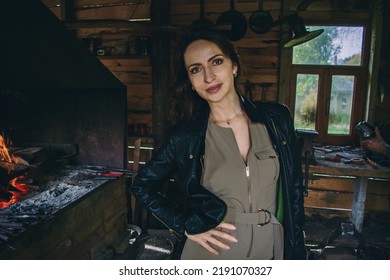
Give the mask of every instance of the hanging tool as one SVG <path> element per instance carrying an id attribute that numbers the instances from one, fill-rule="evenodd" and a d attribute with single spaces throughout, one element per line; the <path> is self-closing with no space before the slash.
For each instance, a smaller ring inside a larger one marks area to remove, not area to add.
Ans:
<path id="1" fill-rule="evenodd" d="M 245 93 L 246 97 L 250 100 L 253 101 L 253 94 L 252 90 L 253 86 L 248 79 L 247 81 L 246 79 L 245 85 L 244 83 Z"/>
<path id="2" fill-rule="evenodd" d="M 305 161 L 305 169 L 303 181 L 304 187 L 304 193 L 303 191 L 304 197 L 308 195 L 309 173 L 309 168 L 310 162 L 315 163 L 313 143 L 313 139 L 317 136 L 318 136 L 318 132 L 315 130 L 307 130 L 297 129 L 296 132 L 301 150 L 301 156 Z"/>
<path id="3" fill-rule="evenodd" d="M 272 86 L 272 83 L 261 83 L 259 84 L 262 88 L 261 100 L 262 102 L 266 101 L 266 97 L 267 89 L 268 88 Z"/>

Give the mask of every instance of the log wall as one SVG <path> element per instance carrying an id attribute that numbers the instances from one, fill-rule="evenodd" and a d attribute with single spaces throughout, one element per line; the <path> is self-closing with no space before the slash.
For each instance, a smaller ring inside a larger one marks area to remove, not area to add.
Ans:
<path id="1" fill-rule="evenodd" d="M 133 1 L 139 4 L 128 3 L 122 0 L 74 0 L 75 5 L 74 19 L 84 22 L 74 22 L 68 21 L 68 25 L 75 30 L 76 35 L 88 45 L 89 40 L 93 39 L 103 47 L 112 48 L 123 43 L 128 44 L 129 39 L 133 36 L 149 36 L 151 32 L 149 21 L 126 23 L 129 19 L 150 19 L 150 1 Z M 280 27 L 273 28 L 267 33 L 261 35 L 254 33 L 249 27 L 245 37 L 235 42 L 243 64 L 241 84 L 241 90 L 244 94 L 244 83 L 248 80 L 253 86 L 254 99 L 260 99 L 262 91 L 260 83 L 271 83 L 271 87 L 266 89 L 266 100 L 273 101 L 283 100 L 288 93 L 280 90 L 280 79 L 283 79 L 283 73 L 280 73 L 280 51 L 281 31 Z M 137 123 L 145 123 L 149 126 L 153 126 L 152 111 L 153 82 L 151 56 L 158 54 L 141 55 L 137 54 L 130 56 L 128 52 L 124 55 L 110 55 L 98 56 L 102 63 L 107 67 L 127 86 L 128 108 L 128 119 L 130 136 L 139 137 L 137 130 Z M 317 180 L 311 181 L 309 185 L 309 195 L 305 199 L 305 205 L 308 213 L 322 212 L 331 215 L 348 215 L 351 207 L 353 190 L 351 179 L 345 179 L 324 177 Z M 171 34 L 172 55 L 177 42 L 178 34 L 183 26 L 188 26 L 200 17 L 199 0 L 170 0 L 171 10 L 170 26 Z M 366 211 L 390 211 L 390 185 L 389 181 L 378 181 L 370 180 L 368 189 Z M 325 18 L 331 16 L 332 9 L 344 12 L 347 17 L 355 16 L 348 10 L 354 1 L 314 1 L 305 15 L 313 11 L 320 13 Z M 285 1 L 290 6 L 284 7 L 281 0 L 264 0 L 263 9 L 270 12 L 274 20 L 278 19 L 284 11 L 294 11 L 302 1 L 296 0 Z M 205 18 L 215 22 L 222 13 L 230 9 L 230 1 L 222 0 L 206 0 L 205 5 Z M 248 20 L 252 13 L 258 10 L 259 1 L 255 0 L 235 0 L 235 9 L 244 14 Z M 379 108 L 376 119 L 384 119 L 388 116 L 387 103 L 381 103 L 375 107 Z M 55 5 L 61 0 L 44 0 L 57 16 L 61 19 L 61 9 Z M 145 142 L 152 143 L 149 135 L 141 135 L 148 138 Z M 137 138 L 129 137 L 129 145 Z M 105 3 L 107 7 L 95 7 Z M 383 100 L 388 100 L 387 94 Z"/>

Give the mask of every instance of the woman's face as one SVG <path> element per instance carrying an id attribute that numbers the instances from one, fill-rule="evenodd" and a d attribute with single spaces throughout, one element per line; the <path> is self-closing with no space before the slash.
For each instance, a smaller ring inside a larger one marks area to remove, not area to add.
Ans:
<path id="1" fill-rule="evenodd" d="M 191 43 L 187 48 L 184 54 L 184 61 L 191 84 L 198 94 L 209 103 L 219 102 L 228 96 L 237 95 L 234 86 L 234 76 L 237 72 L 237 66 L 232 64 L 231 59 L 225 56 L 220 48 L 214 43 L 204 40 L 198 40 Z"/>

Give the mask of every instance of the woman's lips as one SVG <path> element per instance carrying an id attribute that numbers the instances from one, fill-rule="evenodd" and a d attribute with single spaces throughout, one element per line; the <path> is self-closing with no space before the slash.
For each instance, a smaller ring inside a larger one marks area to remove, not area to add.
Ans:
<path id="1" fill-rule="evenodd" d="M 207 92 L 210 93 L 214 93 L 218 92 L 222 85 L 223 84 L 218 84 L 213 86 L 212 86 L 206 89 Z"/>

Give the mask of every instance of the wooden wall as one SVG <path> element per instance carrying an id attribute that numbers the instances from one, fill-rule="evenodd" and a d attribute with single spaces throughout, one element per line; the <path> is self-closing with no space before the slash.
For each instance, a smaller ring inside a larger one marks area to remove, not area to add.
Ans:
<path id="1" fill-rule="evenodd" d="M 151 0 L 133 1 L 139 4 L 132 4 L 122 0 L 73 0 L 75 11 L 66 22 L 68 26 L 74 30 L 76 35 L 87 45 L 92 38 L 102 47 L 113 48 L 129 41 L 132 36 L 149 36 L 152 31 L 156 31 L 148 21 L 136 22 L 128 22 L 129 19 L 150 19 L 150 10 Z M 244 83 L 248 80 L 253 86 L 254 99 L 260 99 L 262 90 L 260 83 L 270 83 L 271 87 L 266 90 L 266 100 L 273 101 L 283 101 L 288 93 L 284 91 L 286 64 L 281 63 L 280 58 L 287 54 L 281 54 L 280 43 L 285 36 L 280 27 L 276 27 L 261 35 L 254 33 L 249 27 L 245 37 L 235 42 L 243 64 L 243 74 L 240 81 L 242 94 L 245 92 Z M 152 115 L 153 85 L 151 55 L 130 54 L 118 55 L 107 54 L 103 56 L 98 56 L 101 62 L 113 72 L 127 87 L 128 104 L 129 144 L 132 144 L 137 135 L 137 123 L 145 123 L 151 127 L 153 123 Z M 309 185 L 309 196 L 304 199 L 308 214 L 320 212 L 335 215 L 348 215 L 351 207 L 353 188 L 351 179 L 322 177 L 320 179 L 311 181 Z M 170 0 L 171 8 L 170 26 L 159 26 L 163 30 L 170 30 L 172 55 L 182 28 L 188 26 L 200 17 L 200 8 L 198 0 Z M 369 181 L 366 210 L 370 212 L 375 211 L 390 211 L 390 183 L 386 181 Z M 349 10 L 354 1 L 326 1 L 315 1 L 304 14 L 310 15 L 311 10 L 325 18 L 332 16 L 332 9 L 350 18 L 354 13 Z M 274 20 L 281 17 L 282 12 L 289 13 L 295 10 L 302 1 L 298 0 L 264 0 L 263 9 L 270 12 Z M 215 22 L 222 13 L 230 9 L 230 1 L 224 0 L 205 0 L 205 18 Z M 259 0 L 235 0 L 235 9 L 243 13 L 248 20 L 252 13 L 259 9 Z M 60 19 L 63 13 L 56 4 L 64 0 L 43 0 Z M 380 119 L 388 112 L 386 103 L 380 103 L 379 108 L 387 112 L 375 118 Z M 150 135 L 142 135 L 147 145 L 151 146 L 153 142 Z M 129 151 L 129 161 L 133 152 Z"/>

